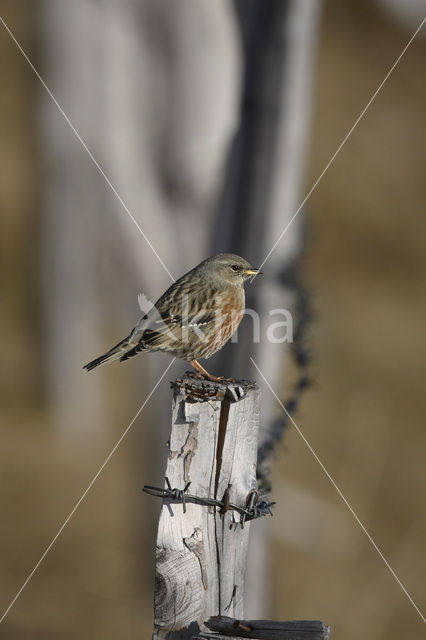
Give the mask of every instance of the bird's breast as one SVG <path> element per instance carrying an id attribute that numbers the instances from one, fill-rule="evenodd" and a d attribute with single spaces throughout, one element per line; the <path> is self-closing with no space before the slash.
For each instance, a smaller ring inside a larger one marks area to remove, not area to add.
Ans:
<path id="1" fill-rule="evenodd" d="M 241 321 L 244 314 L 245 302 L 244 293 L 244 289 L 237 289 L 226 291 L 217 295 L 217 311 L 215 319 L 215 325 L 210 337 L 209 344 L 206 344 L 205 352 L 201 357 L 209 357 L 219 350 L 230 338 L 236 330 Z"/>

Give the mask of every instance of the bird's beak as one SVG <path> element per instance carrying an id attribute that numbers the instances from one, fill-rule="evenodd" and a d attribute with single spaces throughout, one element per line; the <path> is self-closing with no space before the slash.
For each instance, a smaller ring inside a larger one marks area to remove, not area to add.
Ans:
<path id="1" fill-rule="evenodd" d="M 264 273 L 258 269 L 249 268 L 251 269 L 245 269 L 245 275 L 250 276 L 258 275 Z"/>

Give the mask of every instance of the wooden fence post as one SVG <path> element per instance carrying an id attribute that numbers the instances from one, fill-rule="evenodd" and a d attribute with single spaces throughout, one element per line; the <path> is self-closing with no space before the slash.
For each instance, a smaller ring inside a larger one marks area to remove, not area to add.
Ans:
<path id="1" fill-rule="evenodd" d="M 157 533 L 153 640 L 173 640 L 251 638 L 258 640 L 328 640 L 329 628 L 319 620 L 300 620 L 283 622 L 263 620 L 244 620 L 243 604 L 244 594 L 244 579 L 250 523 L 245 520 L 268 514 L 272 505 L 257 495 L 256 470 L 260 393 L 256 383 L 250 381 L 212 382 L 190 375 L 173 382 L 172 426 L 164 488 L 145 486 L 144 491 L 164 498 Z"/>
<path id="2" fill-rule="evenodd" d="M 154 608 L 154 638 L 185 639 L 197 634 L 203 623 L 211 616 L 220 614 L 241 617 L 243 613 L 244 573 L 250 523 L 240 526 L 240 514 L 232 508 L 222 515 L 217 507 L 188 503 L 184 505 L 166 497 L 161 510 L 157 539 Z M 188 377 L 173 382 L 173 416 L 166 475 L 172 488 L 182 489 L 190 482 L 188 494 L 228 501 L 236 505 L 245 506 L 248 495 L 256 488 L 256 465 L 260 399 L 258 387 L 254 382 L 216 383 Z"/>

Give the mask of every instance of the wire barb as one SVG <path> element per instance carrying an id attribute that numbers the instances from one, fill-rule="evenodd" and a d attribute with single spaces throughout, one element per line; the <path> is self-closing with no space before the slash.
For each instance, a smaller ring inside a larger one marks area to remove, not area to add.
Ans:
<path id="1" fill-rule="evenodd" d="M 255 489 L 252 489 L 247 496 L 245 507 L 239 506 L 227 501 L 225 502 L 213 498 L 196 496 L 186 493 L 191 483 L 189 481 L 183 489 L 172 488 L 167 475 L 165 478 L 166 487 L 164 488 L 147 485 L 143 486 L 143 491 L 150 495 L 175 502 L 183 504 L 183 512 L 186 513 L 186 504 L 190 503 L 217 508 L 224 513 L 229 510 L 235 510 L 240 516 L 240 524 L 243 529 L 245 522 L 267 515 L 273 516 L 272 509 L 276 502 L 268 502 L 265 495 L 259 495 Z"/>

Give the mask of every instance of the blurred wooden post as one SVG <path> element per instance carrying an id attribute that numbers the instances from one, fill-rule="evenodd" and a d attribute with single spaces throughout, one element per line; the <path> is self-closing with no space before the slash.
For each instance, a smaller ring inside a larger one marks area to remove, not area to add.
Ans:
<path id="1" fill-rule="evenodd" d="M 240 527 L 238 512 L 230 510 L 222 515 L 216 507 L 187 503 L 185 514 L 182 504 L 165 499 L 161 510 L 156 547 L 156 567 L 154 609 L 154 638 L 190 639 L 203 628 L 203 622 L 211 616 L 220 614 L 239 617 L 243 616 L 244 574 L 250 524 Z M 182 489 L 189 482 L 191 495 L 222 500 L 227 489 L 231 503 L 244 507 L 250 491 L 256 488 L 256 466 L 260 395 L 256 383 L 240 381 L 233 384 L 215 383 L 188 377 L 173 382 L 173 407 L 172 428 L 166 474 L 172 487 Z"/>

